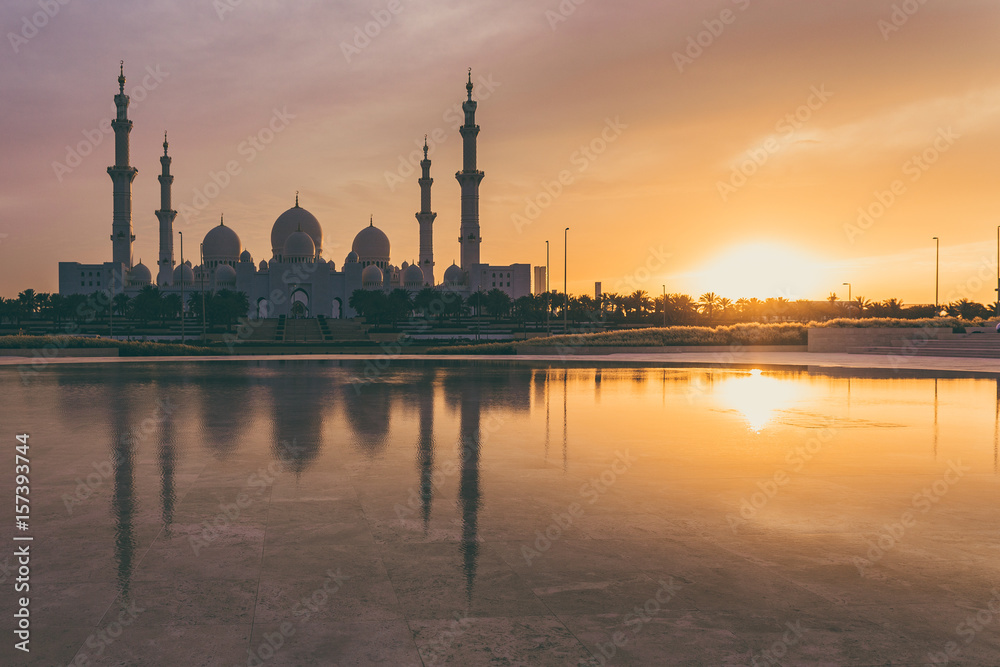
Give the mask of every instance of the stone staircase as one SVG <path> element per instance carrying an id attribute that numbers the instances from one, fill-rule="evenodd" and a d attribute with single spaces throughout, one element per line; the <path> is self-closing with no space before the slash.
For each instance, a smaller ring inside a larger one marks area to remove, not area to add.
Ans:
<path id="1" fill-rule="evenodd" d="M 932 338 L 924 338 L 918 335 L 912 335 L 908 338 L 901 338 L 886 346 L 874 346 L 849 348 L 847 353 L 858 354 L 875 354 L 900 356 L 948 357 L 985 358 L 1000 359 L 1000 333 L 967 333 L 965 334 L 947 334 Z"/>

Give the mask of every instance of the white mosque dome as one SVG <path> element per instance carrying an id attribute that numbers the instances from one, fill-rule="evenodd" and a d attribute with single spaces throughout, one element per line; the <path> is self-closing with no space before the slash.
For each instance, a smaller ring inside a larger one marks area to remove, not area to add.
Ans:
<path id="1" fill-rule="evenodd" d="M 297 230 L 288 236 L 284 244 L 282 254 L 286 261 L 291 258 L 299 259 L 315 257 L 316 251 L 316 247 L 311 236 L 302 230 Z"/>
<path id="2" fill-rule="evenodd" d="M 244 250 L 240 256 L 240 263 L 253 263 L 252 257 L 248 250 Z"/>
<path id="3" fill-rule="evenodd" d="M 215 271 L 215 278 L 216 284 L 235 284 L 237 275 L 235 269 L 231 266 L 227 264 L 220 264 Z"/>
<path id="4" fill-rule="evenodd" d="M 400 269 L 405 272 L 405 270 L 411 265 L 407 262 L 405 261 L 401 264 Z"/>
<path id="5" fill-rule="evenodd" d="M 194 273 L 189 260 L 185 262 L 185 263 L 177 266 L 174 271 L 174 284 L 178 284 L 191 285 L 194 281 Z"/>
<path id="6" fill-rule="evenodd" d="M 298 206 L 298 198 L 296 195 L 296 202 L 295 206 L 287 210 L 278 217 L 272 226 L 271 237 L 272 252 L 275 256 L 282 255 L 285 244 L 289 237 L 297 231 L 302 231 L 311 237 L 317 254 L 321 252 L 323 237 L 322 228 L 318 220 L 310 212 Z"/>
<path id="7" fill-rule="evenodd" d="M 362 282 L 363 286 L 367 287 L 371 286 L 376 287 L 381 287 L 383 283 L 383 275 L 382 271 L 378 266 L 371 264 L 362 270 Z"/>
<path id="8" fill-rule="evenodd" d="M 376 262 L 387 266 L 390 255 L 390 243 L 388 237 L 370 221 L 369 227 L 363 228 L 356 236 L 352 245 L 352 251 L 358 254 L 360 262 Z"/>
<path id="9" fill-rule="evenodd" d="M 259 265 L 259 271 L 262 272 L 266 272 L 269 270 L 269 266 L 267 262 L 268 261 L 262 260 L 261 261 Z"/>
<path id="10" fill-rule="evenodd" d="M 233 229 L 225 226 L 224 222 L 220 220 L 220 224 L 209 231 L 204 238 L 203 247 L 205 262 L 220 261 L 238 261 L 241 254 L 242 247 L 240 239 Z"/>
<path id="11" fill-rule="evenodd" d="M 130 284 L 135 285 L 149 285 L 152 280 L 151 271 L 140 261 L 138 264 L 134 265 L 129 272 L 128 277 Z"/>
<path id="12" fill-rule="evenodd" d="M 406 267 L 403 271 L 403 282 L 405 287 L 419 287 L 423 285 L 424 278 L 422 270 L 415 264 Z"/>
<path id="13" fill-rule="evenodd" d="M 345 259 L 345 264 L 352 263 L 358 263 L 359 257 L 357 253 L 353 251 L 349 252 Z"/>
<path id="14" fill-rule="evenodd" d="M 445 283 L 455 285 L 460 285 L 466 283 L 466 276 L 463 270 L 453 262 L 453 264 L 445 271 L 444 276 Z"/>

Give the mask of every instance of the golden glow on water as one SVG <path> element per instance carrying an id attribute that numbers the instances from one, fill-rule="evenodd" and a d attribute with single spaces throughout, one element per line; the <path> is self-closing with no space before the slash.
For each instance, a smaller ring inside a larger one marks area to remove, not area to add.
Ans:
<path id="1" fill-rule="evenodd" d="M 737 411 L 742 414 L 752 432 L 758 433 L 771 421 L 775 412 L 788 407 L 796 399 L 796 389 L 793 384 L 765 374 L 759 369 L 754 369 L 743 375 L 736 375 L 725 379 L 715 386 L 714 395 L 720 406 Z"/>

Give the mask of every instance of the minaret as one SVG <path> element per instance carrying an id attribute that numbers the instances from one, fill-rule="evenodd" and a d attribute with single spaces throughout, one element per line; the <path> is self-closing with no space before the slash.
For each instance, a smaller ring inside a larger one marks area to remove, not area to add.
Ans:
<path id="1" fill-rule="evenodd" d="M 172 224 L 176 216 L 177 212 L 171 209 L 171 186 L 174 178 L 170 173 L 171 158 L 167 154 L 168 147 L 167 136 L 165 131 L 163 144 L 164 154 L 160 158 L 162 173 L 158 177 L 161 188 L 161 208 L 154 212 L 159 221 L 159 251 L 157 284 L 162 287 L 172 283 L 174 263 L 173 247 Z"/>
<path id="2" fill-rule="evenodd" d="M 479 126 L 475 124 L 475 112 L 478 104 L 472 98 L 471 68 L 469 68 L 469 78 L 466 86 L 468 97 L 462 106 L 465 114 L 465 124 L 459 128 L 463 139 L 463 170 L 455 175 L 461 187 L 461 229 L 460 244 L 461 268 L 466 271 L 470 270 L 472 265 L 480 263 L 479 185 L 484 176 L 484 172 L 476 170 L 476 138 L 480 130 Z"/>
<path id="3" fill-rule="evenodd" d="M 111 239 L 113 244 L 112 262 L 116 264 L 124 264 L 129 270 L 132 266 L 131 250 L 134 239 L 131 211 L 131 184 L 138 170 L 129 165 L 129 137 L 133 124 L 126 116 L 130 98 L 124 92 L 125 78 L 121 61 L 119 81 L 120 91 L 114 98 L 117 109 L 117 117 L 111 124 L 115 134 L 115 165 L 107 168 L 113 183 L 113 222 Z"/>
<path id="4" fill-rule="evenodd" d="M 436 217 L 436 213 L 430 211 L 431 205 L 431 187 L 433 180 L 430 176 L 431 161 L 427 157 L 428 150 L 427 139 L 425 134 L 425 143 L 423 147 L 424 157 L 420 164 L 422 169 L 422 176 L 418 181 L 421 191 L 421 211 L 415 215 L 419 225 L 419 265 L 423 273 L 424 283 L 431 286 L 435 285 L 433 271 L 433 235 L 432 224 Z"/>

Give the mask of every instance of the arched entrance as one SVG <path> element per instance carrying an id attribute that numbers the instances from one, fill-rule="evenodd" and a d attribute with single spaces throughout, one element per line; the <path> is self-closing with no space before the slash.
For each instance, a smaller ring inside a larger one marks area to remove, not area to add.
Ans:
<path id="1" fill-rule="evenodd" d="M 265 298 L 262 297 L 257 300 L 256 317 L 258 319 L 265 319 L 272 314 L 272 307 L 269 301 Z"/>
<path id="2" fill-rule="evenodd" d="M 343 317 L 343 309 L 342 300 L 338 297 L 333 299 L 332 310 L 332 319 L 339 319 Z"/>
<path id="3" fill-rule="evenodd" d="M 299 288 L 293 291 L 290 300 L 290 310 L 292 317 L 296 317 L 301 318 L 310 316 L 309 297 L 304 289 Z"/>

